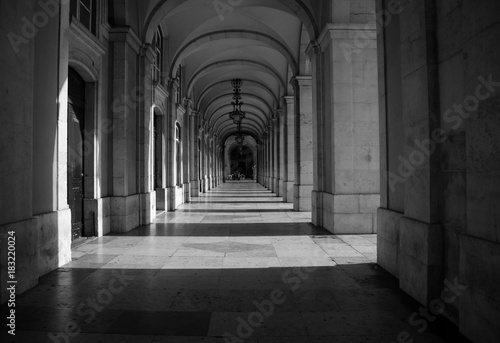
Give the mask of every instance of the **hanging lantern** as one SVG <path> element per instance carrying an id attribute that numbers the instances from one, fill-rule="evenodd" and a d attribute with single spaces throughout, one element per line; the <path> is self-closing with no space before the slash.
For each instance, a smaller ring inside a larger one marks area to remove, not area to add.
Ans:
<path id="1" fill-rule="evenodd" d="M 231 103 L 233 107 L 233 111 L 228 114 L 230 118 L 236 125 L 240 125 L 245 117 L 246 116 L 245 112 L 243 112 L 241 108 L 244 103 L 242 102 L 241 101 L 241 94 L 240 90 L 242 85 L 242 81 L 239 79 L 233 79 L 232 81 L 232 85 L 234 89 L 233 101 Z"/>

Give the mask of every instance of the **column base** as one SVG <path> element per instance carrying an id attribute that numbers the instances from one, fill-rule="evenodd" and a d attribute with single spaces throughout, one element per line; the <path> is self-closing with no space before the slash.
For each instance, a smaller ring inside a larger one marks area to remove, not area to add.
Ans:
<path id="1" fill-rule="evenodd" d="M 184 183 L 183 185 L 183 189 L 184 193 L 183 200 L 184 203 L 189 203 L 191 199 L 191 188 L 190 183 Z"/>
<path id="2" fill-rule="evenodd" d="M 139 217 L 140 208 L 139 207 L 140 199 L 140 195 L 137 194 L 135 195 L 120 197 L 110 197 L 111 211 L 111 222 L 110 233 L 125 233 L 130 231 L 138 227 L 140 218 Z"/>
<path id="3" fill-rule="evenodd" d="M 191 191 L 191 197 L 199 197 L 200 193 L 200 182 L 197 180 L 193 180 L 195 181 L 191 181 L 190 185 Z"/>
<path id="4" fill-rule="evenodd" d="M 156 191 L 140 194 L 140 225 L 146 225 L 152 223 L 156 217 Z"/>
<path id="5" fill-rule="evenodd" d="M 156 206 L 157 210 L 163 211 L 167 211 L 168 209 L 168 193 L 167 189 L 156 189 Z"/>
<path id="6" fill-rule="evenodd" d="M 378 216 L 377 254 L 377 261 L 380 266 L 396 277 L 399 277 L 399 266 L 398 262 L 399 258 L 399 236 L 400 224 L 403 214 L 398 212 L 393 211 L 382 208 L 378 208 Z"/>
<path id="7" fill-rule="evenodd" d="M 274 194 L 275 192 L 277 197 L 281 197 L 282 196 L 281 194 L 282 192 L 280 186 L 280 179 L 278 178 L 274 178 Z"/>
<path id="8" fill-rule="evenodd" d="M 168 190 L 168 195 L 169 205 L 168 211 L 172 212 L 176 210 L 178 207 L 184 203 L 184 190 L 182 186 L 173 186 L 175 187 L 170 187 L 166 190 Z"/>
<path id="9" fill-rule="evenodd" d="M 283 187 L 283 193 L 284 191 L 283 199 L 284 197 L 284 202 L 289 203 L 294 203 L 294 190 L 295 182 L 293 181 L 285 181 Z"/>
<path id="10" fill-rule="evenodd" d="M 322 227 L 335 234 L 372 234 L 377 232 L 376 226 L 377 214 L 377 210 L 380 205 L 380 194 L 352 194 L 338 195 L 322 192 L 313 192 L 313 224 Z"/>
<path id="11" fill-rule="evenodd" d="M 441 293 L 443 289 L 442 244 L 443 236 L 442 226 L 424 223 L 405 217 L 400 213 L 380 208 L 378 212 L 378 222 L 379 230 L 377 240 L 377 254 L 378 264 L 399 279 L 399 287 L 423 305 L 428 306 L 429 302 L 435 299 L 441 299 Z"/>
<path id="12" fill-rule="evenodd" d="M 426 307 L 432 300 L 441 298 L 441 292 L 443 288 L 442 279 L 443 268 L 442 263 L 443 246 L 442 227 L 439 225 L 428 224 L 404 217 L 400 218 L 399 243 L 399 287 Z"/>
<path id="13" fill-rule="evenodd" d="M 301 212 L 312 212 L 312 197 L 313 185 L 294 185 L 294 211 Z"/>
<path id="14" fill-rule="evenodd" d="M 312 196 L 312 224 L 318 227 L 324 227 L 323 220 L 323 193 L 321 192 L 315 191 L 313 190 L 311 194 Z"/>
<path id="15" fill-rule="evenodd" d="M 481 239 L 468 235 L 460 235 L 460 284 L 466 287 L 459 296 L 460 329 L 461 333 L 472 340 L 479 342 L 497 342 L 500 335 L 500 293 L 498 290 L 498 283 L 493 280 L 498 280 L 499 261 L 500 251 L 500 244 L 493 242 Z M 453 280 L 449 281 L 453 284 Z"/>
<path id="16" fill-rule="evenodd" d="M 84 199 L 84 237 L 101 237 L 110 233 L 111 212 L 111 198 L 103 198 L 99 199 Z"/>
<path id="17" fill-rule="evenodd" d="M 284 182 L 281 178 L 279 181 L 279 192 L 278 196 L 283 198 L 283 201 L 286 202 L 285 197 L 286 197 L 285 180 Z"/>

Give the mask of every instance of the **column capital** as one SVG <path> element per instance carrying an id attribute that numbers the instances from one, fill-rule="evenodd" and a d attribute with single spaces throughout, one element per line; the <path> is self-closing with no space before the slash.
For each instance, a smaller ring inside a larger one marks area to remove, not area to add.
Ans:
<path id="1" fill-rule="evenodd" d="M 290 82 L 294 87 L 297 86 L 301 87 L 302 86 L 312 86 L 312 76 L 310 75 L 299 75 L 291 78 Z"/>
<path id="2" fill-rule="evenodd" d="M 317 40 L 313 40 L 315 41 L 311 41 L 307 47 L 305 53 L 311 58 L 315 56 L 315 55 L 319 55 L 321 52 L 321 47 Z"/>
<path id="3" fill-rule="evenodd" d="M 276 120 L 284 116 L 286 112 L 284 108 L 278 108 L 276 109 L 275 110 L 275 118 L 272 119 Z"/>
<path id="4" fill-rule="evenodd" d="M 317 55 L 326 50 L 334 39 L 345 39 L 347 38 L 353 40 L 361 37 L 365 39 L 376 39 L 376 25 L 375 21 L 364 23 L 327 23 L 316 40 L 311 42 L 305 51 L 311 58 L 315 55 Z"/>
<path id="5" fill-rule="evenodd" d="M 174 91 L 170 93 L 172 93 L 176 92 L 179 87 L 179 82 L 178 78 L 170 78 L 168 81 L 168 88 L 169 90 L 173 90 Z"/>
<path id="6" fill-rule="evenodd" d="M 188 110 L 190 110 L 194 107 L 193 106 L 194 103 L 192 99 L 185 97 L 183 100 L 184 107 Z"/>
<path id="7" fill-rule="evenodd" d="M 283 96 L 281 100 L 282 100 L 283 103 L 287 104 L 287 105 L 295 102 L 295 97 L 292 95 L 286 95 L 288 96 Z"/>
<path id="8" fill-rule="evenodd" d="M 110 41 L 115 42 L 126 42 L 129 46 L 133 48 L 137 54 L 139 54 L 142 43 L 138 36 L 135 33 L 133 29 L 129 26 L 120 26 L 118 27 L 114 27 L 110 29 L 109 35 Z"/>
<path id="9" fill-rule="evenodd" d="M 152 44 L 146 43 L 140 47 L 140 56 L 145 57 L 146 57 L 150 64 L 151 63 L 152 64 L 155 60 L 155 53 L 151 45 Z"/>

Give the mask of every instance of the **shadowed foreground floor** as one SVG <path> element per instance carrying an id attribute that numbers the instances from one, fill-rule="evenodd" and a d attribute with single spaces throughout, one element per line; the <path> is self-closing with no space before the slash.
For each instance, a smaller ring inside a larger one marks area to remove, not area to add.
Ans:
<path id="1" fill-rule="evenodd" d="M 1 342 L 93 342 L 140 343 L 163 342 L 181 343 L 202 342 L 210 343 L 227 342 L 274 343 L 387 342 L 415 342 L 456 342 L 449 332 L 436 333 L 430 326 L 418 333 L 425 321 L 413 327 L 408 319 L 420 307 L 399 291 L 397 280 L 376 266 L 376 235 L 335 236 L 310 224 L 310 213 L 294 213 L 290 204 L 286 204 L 258 184 L 247 182 L 230 182 L 181 207 L 178 212 L 159 215 L 154 224 L 140 228 L 124 235 L 99 238 L 74 249 L 72 262 L 40 279 L 40 285 L 17 298 L 17 330 L 16 341 L 9 337 Z"/>

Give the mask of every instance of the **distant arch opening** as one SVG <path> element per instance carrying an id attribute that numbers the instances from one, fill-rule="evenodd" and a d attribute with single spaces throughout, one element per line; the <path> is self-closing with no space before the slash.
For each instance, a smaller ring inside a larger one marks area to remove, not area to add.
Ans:
<path id="1" fill-rule="evenodd" d="M 248 146 L 244 145 L 239 145 L 232 147 L 229 153 L 230 161 L 230 174 L 232 174 L 234 179 L 245 179 L 249 180 L 253 179 L 254 154 L 252 149 Z"/>

